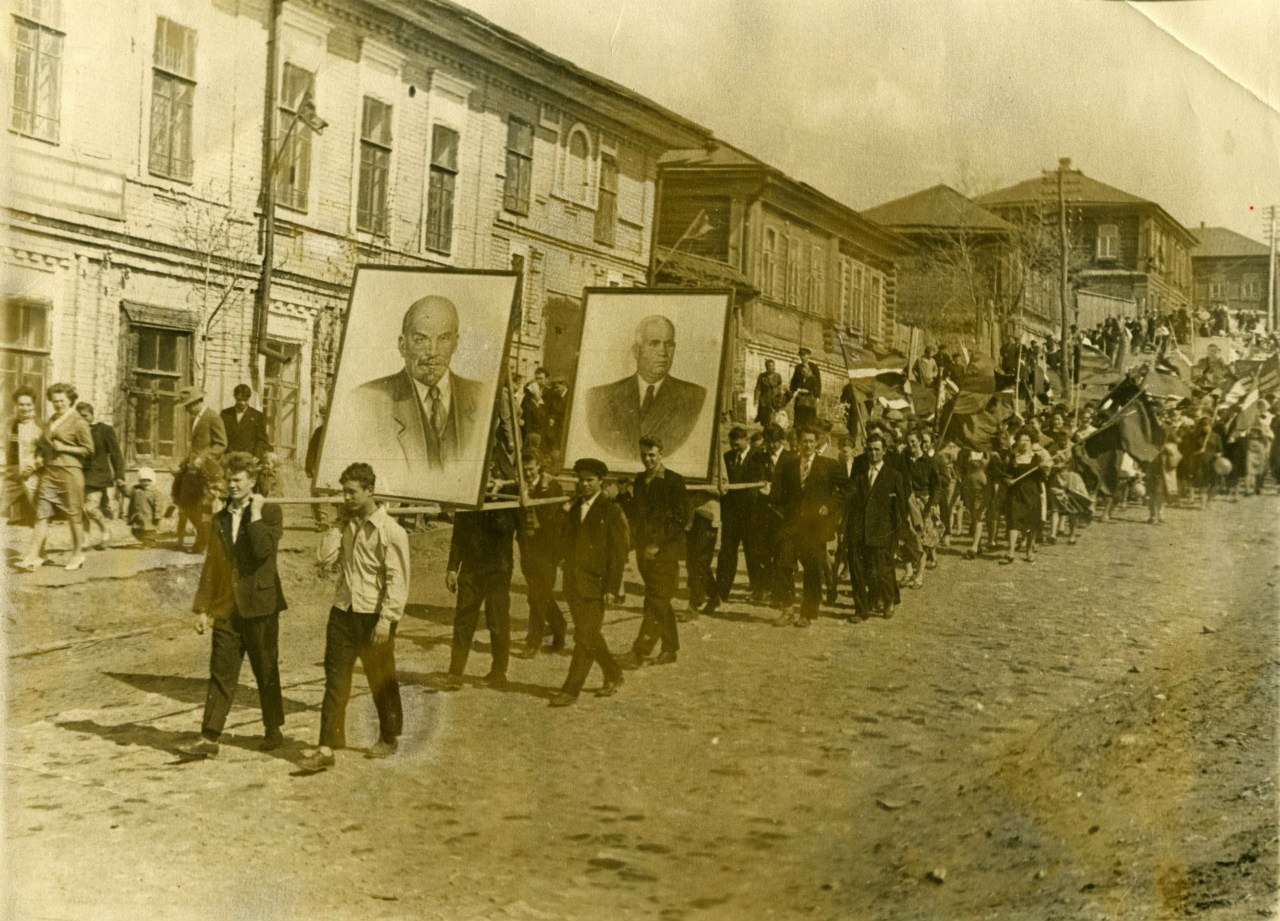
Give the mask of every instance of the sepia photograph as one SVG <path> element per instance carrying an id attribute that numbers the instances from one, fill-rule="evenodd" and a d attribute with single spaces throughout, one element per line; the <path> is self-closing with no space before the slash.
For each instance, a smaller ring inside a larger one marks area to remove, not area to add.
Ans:
<path id="1" fill-rule="evenodd" d="M 314 485 L 338 491 L 342 471 L 352 462 L 368 462 L 375 470 L 378 494 L 460 505 L 479 505 L 487 481 L 489 452 L 514 303 L 516 277 L 510 273 L 393 269 L 359 265 L 355 274 L 345 333 L 337 359 L 335 380 Z"/>
<path id="2" fill-rule="evenodd" d="M 27 921 L 1232 921 L 1280 918 L 1280 8 L 1275 0 L 112 0 L 13 0 L 3 5 L 4 124 L 0 149 L 0 572 L 3 729 L 0 918 Z"/>
<path id="3" fill-rule="evenodd" d="M 584 292 L 582 343 L 574 377 L 576 397 L 567 406 L 565 457 L 598 456 L 616 473 L 640 472 L 640 439 L 647 436 L 661 440 L 666 467 L 692 479 L 711 476 L 722 365 L 726 353 L 731 291 L 591 289 Z"/>

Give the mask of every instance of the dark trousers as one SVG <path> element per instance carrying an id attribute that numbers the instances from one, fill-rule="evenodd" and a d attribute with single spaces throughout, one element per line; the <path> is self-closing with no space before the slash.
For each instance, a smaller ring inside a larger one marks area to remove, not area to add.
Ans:
<path id="1" fill-rule="evenodd" d="M 795 602 L 795 573 L 798 564 L 803 574 L 802 583 L 803 591 L 800 609 L 800 615 L 811 620 L 817 616 L 824 588 L 824 577 L 828 571 L 826 545 L 818 539 L 797 535 L 783 534 L 778 564 L 778 599 L 784 606 Z"/>
<path id="2" fill-rule="evenodd" d="M 521 568 L 527 585 L 529 614 L 526 638 L 527 645 L 534 648 L 540 647 L 549 628 L 552 638 L 552 648 L 559 649 L 564 646 L 567 623 L 554 595 L 557 566 L 553 556 L 545 552 L 521 548 Z"/>
<path id="3" fill-rule="evenodd" d="M 777 601 L 779 534 L 780 522 L 771 512 L 765 511 L 753 516 L 751 530 L 746 539 L 746 553 L 749 575 L 754 591 L 767 591 Z"/>
<path id="4" fill-rule="evenodd" d="M 712 566 L 717 536 L 717 530 L 707 518 L 695 515 L 686 537 L 686 564 L 690 607 L 701 607 L 708 597 L 718 592 L 712 572 Z"/>
<path id="5" fill-rule="evenodd" d="M 374 644 L 371 639 L 379 617 L 377 613 L 360 613 L 333 607 L 330 611 L 327 627 L 324 664 L 325 686 L 322 707 L 319 745 L 333 748 L 345 748 L 346 711 L 350 696 L 355 662 L 358 658 L 366 674 L 378 716 L 380 740 L 394 742 L 402 732 L 403 714 L 394 656 L 395 623 L 391 624 L 391 638 L 384 644 Z"/>
<path id="6" fill-rule="evenodd" d="M 656 643 L 661 640 L 661 652 L 677 652 L 679 648 L 677 623 L 671 601 L 677 589 L 678 577 L 678 560 L 662 558 L 645 561 L 642 550 L 637 552 L 638 568 L 645 586 L 642 624 L 631 651 L 639 658 L 649 655 Z"/>
<path id="7" fill-rule="evenodd" d="M 511 571 L 507 569 L 470 572 L 464 567 L 458 577 L 457 596 L 449 674 L 459 676 L 464 674 L 480 612 L 483 605 L 492 654 L 491 675 L 505 675 L 508 667 L 510 647 L 510 595 Z"/>
<path id="8" fill-rule="evenodd" d="M 217 740 L 222 731 L 234 700 L 243 659 L 247 653 L 258 688 L 263 722 L 268 732 L 283 726 L 284 717 L 278 659 L 278 614 L 253 618 L 243 618 L 234 609 L 228 618 L 215 620 L 213 625 L 209 680 L 202 724 L 202 733 L 206 738 Z"/>
<path id="9" fill-rule="evenodd" d="M 855 609 L 860 615 L 871 611 L 881 611 L 900 602 L 894 559 L 893 547 L 875 547 L 848 542 L 849 553 L 848 560 L 852 584 Z"/>
<path id="10" fill-rule="evenodd" d="M 721 599 L 726 599 L 733 587 L 738 566 L 739 547 L 746 551 L 748 573 L 751 591 L 759 590 L 758 573 L 752 563 L 750 551 L 748 547 L 750 530 L 750 509 L 731 508 L 723 508 L 721 521 L 720 538 L 721 542 L 716 569 L 716 583 L 717 593 Z M 722 503 L 722 507 L 728 504 L 726 496 Z"/>
<path id="11" fill-rule="evenodd" d="M 562 687 L 562 692 L 576 697 L 580 692 L 593 664 L 600 664 L 605 682 L 615 682 L 621 679 L 621 670 L 608 648 L 602 633 L 604 610 L 603 598 L 584 597 L 569 589 L 567 596 L 570 612 L 574 625 L 575 641 L 568 674 Z"/>

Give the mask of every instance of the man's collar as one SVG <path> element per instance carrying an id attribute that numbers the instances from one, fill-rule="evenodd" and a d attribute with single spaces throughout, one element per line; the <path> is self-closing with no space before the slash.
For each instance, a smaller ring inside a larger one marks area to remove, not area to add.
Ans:
<path id="1" fill-rule="evenodd" d="M 447 370 L 435 384 L 439 391 L 439 398 L 443 407 L 449 408 L 451 398 L 451 372 Z M 431 401 L 429 389 L 430 385 L 422 383 L 410 375 L 419 403 L 429 409 Z"/>
<path id="2" fill-rule="evenodd" d="M 639 394 L 642 401 L 649 386 L 653 387 L 655 398 L 667 378 L 666 375 L 652 383 L 648 382 L 637 372 L 635 376 Z"/>

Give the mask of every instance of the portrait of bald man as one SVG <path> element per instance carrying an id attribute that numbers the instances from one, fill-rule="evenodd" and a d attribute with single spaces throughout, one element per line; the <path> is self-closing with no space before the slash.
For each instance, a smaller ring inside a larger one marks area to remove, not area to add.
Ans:
<path id="1" fill-rule="evenodd" d="M 445 470 L 459 460 L 474 461 L 485 456 L 485 439 L 490 413 L 482 404 L 483 384 L 457 375 L 450 365 L 460 337 L 457 306 L 446 297 L 431 294 L 412 303 L 404 314 L 397 345 L 405 366 L 399 372 L 361 384 L 349 396 L 356 429 L 351 445 L 379 471 L 379 481 L 397 485 L 427 470 Z"/>
<path id="2" fill-rule="evenodd" d="M 591 388 L 586 395 L 587 422 L 592 438 L 602 447 L 613 454 L 630 458 L 637 455 L 641 436 L 654 436 L 661 440 L 668 455 L 677 451 L 694 431 L 707 397 L 706 387 L 670 375 L 676 348 L 675 326 L 666 316 L 654 314 L 642 319 L 636 328 L 632 351 L 635 361 L 635 372 L 620 380 Z"/>

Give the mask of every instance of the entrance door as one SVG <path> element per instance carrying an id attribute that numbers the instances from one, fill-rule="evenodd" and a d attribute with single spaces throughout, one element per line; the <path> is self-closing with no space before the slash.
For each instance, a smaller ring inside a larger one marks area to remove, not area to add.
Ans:
<path id="1" fill-rule="evenodd" d="M 301 385 L 301 348 L 300 343 L 269 339 L 268 343 L 273 351 L 287 357 L 279 358 L 274 355 L 267 355 L 265 365 L 265 380 L 263 394 L 263 407 L 269 435 L 278 459 L 292 459 L 296 457 L 298 432 L 298 415 Z"/>

